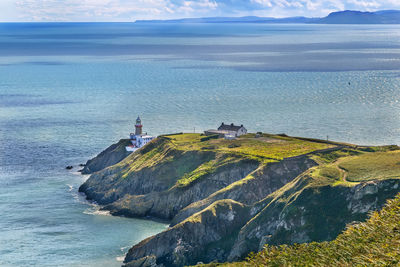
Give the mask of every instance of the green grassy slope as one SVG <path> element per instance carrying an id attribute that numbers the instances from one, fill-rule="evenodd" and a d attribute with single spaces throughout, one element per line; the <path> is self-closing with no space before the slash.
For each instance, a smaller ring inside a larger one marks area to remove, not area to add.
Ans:
<path id="1" fill-rule="evenodd" d="M 319 166 L 311 170 L 310 174 L 315 180 L 325 184 L 344 185 L 354 186 L 360 182 L 373 181 L 385 179 L 398 178 L 400 177 L 400 152 L 397 146 L 384 146 L 380 147 L 377 147 L 372 150 L 367 148 L 351 149 L 346 148 L 341 150 L 322 155 L 317 155 L 313 157 L 319 164 Z"/>
<path id="2" fill-rule="evenodd" d="M 235 140 L 226 140 L 222 138 L 218 139 L 211 139 L 206 141 L 202 141 L 203 136 L 199 134 L 183 134 L 179 135 L 172 135 L 164 137 L 170 139 L 177 149 L 184 150 L 206 150 L 240 155 L 245 157 L 254 158 L 261 160 L 277 160 L 309 153 L 313 151 L 329 148 L 336 146 L 331 144 L 298 139 L 298 138 L 278 136 L 278 135 L 263 134 L 257 137 L 255 134 L 250 134 L 244 135 Z"/>
<path id="3" fill-rule="evenodd" d="M 245 159 L 258 161 L 261 165 L 279 161 L 286 158 L 293 157 L 309 153 L 315 151 L 334 147 L 336 146 L 328 143 L 321 143 L 289 137 L 284 137 L 276 135 L 263 134 L 257 137 L 253 134 L 247 134 L 235 140 L 226 140 L 222 138 L 203 141 L 204 136 L 197 134 L 179 134 L 177 135 L 170 135 L 163 137 L 169 140 L 171 145 L 174 149 L 186 152 L 191 151 L 206 151 L 215 153 L 215 158 L 207 162 L 202 163 L 200 166 L 191 172 L 186 173 L 177 181 L 177 185 L 182 186 L 186 186 L 205 175 L 212 173 L 219 167 Z"/>

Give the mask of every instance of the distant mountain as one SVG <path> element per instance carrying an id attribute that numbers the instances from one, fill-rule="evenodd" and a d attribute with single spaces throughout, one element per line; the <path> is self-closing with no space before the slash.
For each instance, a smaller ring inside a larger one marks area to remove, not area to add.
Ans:
<path id="1" fill-rule="evenodd" d="M 330 13 L 328 16 L 321 18 L 295 17 L 282 18 L 264 17 L 251 16 L 241 17 L 216 17 L 194 18 L 187 18 L 171 20 L 137 20 L 136 23 L 304 23 L 327 24 L 400 24 L 400 11 L 396 10 L 388 10 L 373 12 L 366 12 L 345 10 L 347 11 L 342 11 Z"/>
<path id="2" fill-rule="evenodd" d="M 329 24 L 400 24 L 400 11 L 392 10 L 388 10 L 386 11 L 371 12 L 349 11 L 333 12 L 326 17 L 316 21 L 316 23 Z"/>

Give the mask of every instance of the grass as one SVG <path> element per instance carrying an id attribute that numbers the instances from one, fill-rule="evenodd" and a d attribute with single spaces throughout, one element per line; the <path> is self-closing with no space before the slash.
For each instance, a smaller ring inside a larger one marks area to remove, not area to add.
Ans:
<path id="1" fill-rule="evenodd" d="M 327 166 L 325 166 L 318 169 L 318 175 L 321 176 L 325 177 L 331 180 L 336 180 L 341 178 L 341 172 L 335 166 L 329 165 Z"/>
<path id="2" fill-rule="evenodd" d="M 142 154 L 134 154 L 133 153 L 134 157 L 130 157 L 124 161 L 118 164 L 121 165 L 125 165 L 130 166 L 124 170 L 122 174 L 122 178 L 127 178 L 130 173 L 139 171 L 145 168 L 150 168 L 162 162 L 168 161 L 172 157 L 167 154 L 169 148 L 167 144 L 158 144 Z"/>
<path id="3" fill-rule="evenodd" d="M 176 149 L 185 150 L 210 150 L 218 152 L 228 153 L 240 155 L 247 158 L 261 161 L 266 160 L 270 162 L 270 160 L 281 160 L 285 158 L 297 156 L 319 150 L 334 147 L 334 145 L 323 143 L 312 142 L 289 137 L 284 137 L 273 135 L 263 135 L 257 138 L 251 134 L 243 136 L 234 140 L 226 140 L 222 138 L 218 139 L 213 139 L 205 141 L 200 141 L 204 136 L 197 134 L 182 134 L 180 135 L 175 135 L 167 136 L 172 142 Z"/>
<path id="4" fill-rule="evenodd" d="M 334 240 L 329 242 L 317 242 L 289 245 L 272 246 L 268 245 L 260 252 L 256 254 L 251 254 L 244 262 L 221 264 L 210 264 L 206 266 L 230 266 L 234 267 L 239 266 L 399 266 L 400 262 L 400 193 L 395 199 L 387 201 L 387 203 L 381 211 L 372 213 L 366 222 L 348 226 L 348 228 Z"/>
<path id="5" fill-rule="evenodd" d="M 218 168 L 231 164 L 240 162 L 240 158 L 234 157 L 227 155 L 220 154 L 214 159 L 209 161 L 202 164 L 197 168 L 191 172 L 185 174 L 182 178 L 177 181 L 177 186 L 182 187 L 186 186 L 203 177 L 210 174 L 215 172 Z"/>
<path id="6" fill-rule="evenodd" d="M 213 138 L 206 141 L 204 136 L 200 134 L 179 134 L 175 135 L 163 136 L 170 141 L 172 147 L 177 150 L 184 151 L 211 151 L 216 153 L 216 157 L 213 159 L 200 165 L 194 170 L 187 173 L 177 181 L 176 185 L 180 187 L 184 187 L 189 185 L 203 177 L 213 173 L 218 169 L 229 164 L 238 163 L 243 160 L 253 160 L 265 165 L 271 162 L 275 162 L 285 158 L 297 156 L 309 153 L 318 150 L 332 147 L 334 145 L 300 140 L 295 138 L 269 135 L 265 134 L 256 138 L 255 134 L 249 134 L 233 140 L 226 140 L 222 138 L 217 139 Z"/>
<path id="7" fill-rule="evenodd" d="M 366 150 L 369 151 L 386 151 L 384 152 L 366 152 L 353 150 L 337 151 L 325 155 L 314 157 L 315 161 L 319 161 L 320 165 L 311 169 L 310 173 L 312 178 L 320 181 L 324 180 L 329 183 L 334 181 L 334 185 L 355 185 L 361 182 L 366 181 L 386 179 L 396 178 L 400 178 L 400 150 L 386 150 L 388 151 L 382 150 Z"/>
<path id="8" fill-rule="evenodd" d="M 388 152 L 384 152 L 366 153 L 358 157 L 351 157 L 339 162 L 338 166 L 347 172 L 347 180 L 353 182 L 384 179 L 393 178 L 400 178 L 400 151 L 390 151 Z"/>
<path id="9" fill-rule="evenodd" d="M 360 150 L 345 148 L 339 150 L 330 152 L 331 153 L 316 153 L 318 154 L 312 156 L 313 159 L 320 164 L 332 163 L 339 159 L 340 158 L 350 156 L 360 155 L 362 153 Z"/>

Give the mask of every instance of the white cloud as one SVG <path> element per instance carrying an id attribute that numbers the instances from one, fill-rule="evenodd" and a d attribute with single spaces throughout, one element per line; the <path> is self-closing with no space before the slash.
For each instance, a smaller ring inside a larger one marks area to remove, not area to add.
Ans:
<path id="1" fill-rule="evenodd" d="M 21 11 L 22 18 L 34 18 L 34 20 L 53 20 L 62 21 L 71 19 L 84 21 L 89 20 L 130 20 L 130 17 L 140 13 L 144 17 L 155 17 L 161 14 L 171 12 L 169 9 L 170 3 L 166 0 L 140 0 L 136 1 L 116 0 L 67 0 L 63 1 L 57 0 L 19 0 L 15 3 Z"/>
<path id="2" fill-rule="evenodd" d="M 34 21 L 132 21 L 136 19 L 158 19 L 188 17 L 215 16 L 259 15 L 264 16 L 295 16 L 299 15 L 308 16 L 326 16 L 328 12 L 348 9 L 357 10 L 368 11 L 380 9 L 400 9 L 400 0 L 0 0 L 1 1 L 7 1 L 9 7 L 11 1 L 17 11 L 13 16 L 19 20 Z M 1 12 L 6 12 L 6 9 L 0 9 L 0 18 L 6 15 L 1 16 Z"/>
<path id="3" fill-rule="evenodd" d="M 368 8 L 374 9 L 378 8 L 382 5 L 381 4 L 375 1 L 357 0 L 349 0 L 349 3 L 354 4 L 354 5 L 362 7 L 366 9 L 370 9 Z M 389 2 L 391 2 L 390 0 Z"/>

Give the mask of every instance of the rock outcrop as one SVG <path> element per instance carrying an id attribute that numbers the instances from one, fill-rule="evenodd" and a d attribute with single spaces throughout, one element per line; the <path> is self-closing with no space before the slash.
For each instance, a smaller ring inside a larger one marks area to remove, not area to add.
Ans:
<path id="1" fill-rule="evenodd" d="M 107 167 L 114 165 L 126 158 L 131 152 L 126 151 L 125 147 L 131 144 L 129 139 L 122 139 L 117 143 L 112 145 L 95 157 L 95 158 L 88 160 L 81 172 L 83 174 L 90 174 L 102 170 Z"/>

